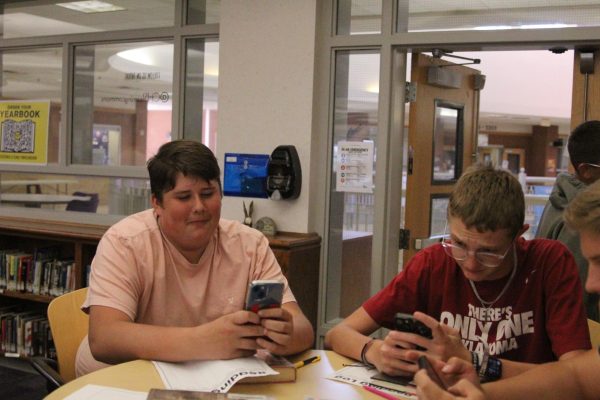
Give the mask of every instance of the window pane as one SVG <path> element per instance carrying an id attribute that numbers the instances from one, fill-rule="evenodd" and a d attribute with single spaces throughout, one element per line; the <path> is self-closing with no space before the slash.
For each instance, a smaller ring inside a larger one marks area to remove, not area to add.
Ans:
<path id="1" fill-rule="evenodd" d="M 531 29 L 600 26 L 600 4 L 596 2 L 579 2 L 575 4 L 570 0 L 563 0 L 553 1 L 551 5 L 546 0 L 536 0 L 524 2 L 520 0 L 511 0 L 491 2 L 470 1 L 456 2 L 424 1 L 412 0 L 397 0 L 398 7 L 397 32 L 472 30 L 517 29 Z"/>
<path id="2" fill-rule="evenodd" d="M 337 35 L 374 34 L 381 33 L 382 9 L 382 0 L 339 0 L 337 12 Z"/>
<path id="3" fill-rule="evenodd" d="M 58 163 L 58 146 L 62 112 L 61 95 L 62 69 L 62 48 L 49 48 L 44 49 L 21 51 L 0 51 L 2 85 L 0 94 L 4 108 L 10 109 L 16 107 L 23 108 L 34 102 L 48 103 L 48 118 L 42 126 L 47 122 L 47 129 L 41 128 L 39 124 L 32 131 L 32 136 L 43 137 L 42 152 L 47 163 L 54 164 Z M 1 123 L 20 123 L 29 121 L 34 123 L 40 118 L 14 118 L 4 113 L 0 119 Z M 2 151 L 0 157 L 7 162 L 10 152 Z M 39 146 L 41 141 L 35 139 L 31 142 Z M 11 105 L 11 101 L 19 102 Z M 34 151 L 38 154 L 39 147 Z"/>
<path id="4" fill-rule="evenodd" d="M 140 42 L 84 46 L 75 47 L 74 107 L 73 116 L 72 163 L 77 164 L 128 166 L 143 166 L 162 144 L 171 140 L 173 46 L 172 42 Z"/>
<path id="5" fill-rule="evenodd" d="M 2 29 L 0 33 L 2 38 L 17 38 L 93 32 L 111 31 L 129 29 L 136 29 L 174 26 L 174 20 L 175 0 L 115 1 L 99 2 L 97 7 L 84 6 L 91 2 L 77 1 L 69 1 L 49 2 L 45 0 L 21 2 L 3 2 L 0 6 Z M 116 9 L 109 8 L 116 5 Z"/>
<path id="6" fill-rule="evenodd" d="M 185 82 L 184 137 L 188 139 L 194 139 L 200 141 L 216 152 L 217 128 L 218 102 L 219 42 L 215 40 L 195 39 L 188 39 L 186 43 L 186 69 Z M 197 110 L 201 104 L 201 110 Z"/>
<path id="7" fill-rule="evenodd" d="M 374 180 L 376 145 L 378 126 L 378 91 L 380 54 L 372 51 L 341 51 L 336 54 L 334 106 L 335 110 L 333 159 L 332 182 L 337 182 L 331 187 L 330 200 L 330 211 L 327 291 L 326 320 L 331 321 L 348 315 L 358 307 L 370 294 L 371 259 L 374 207 Z M 365 155 L 353 157 L 353 148 Z"/>
<path id="8" fill-rule="evenodd" d="M 148 179 L 134 179 L 46 174 L 20 173 L 5 172 L 0 174 L 0 206 L 37 208 L 61 211 L 73 211 L 117 215 L 128 215 L 151 207 L 150 198 L 150 187 Z"/>
<path id="9" fill-rule="evenodd" d="M 220 0 L 188 0 L 187 24 L 208 24 L 219 23 L 220 15 Z"/>
<path id="10" fill-rule="evenodd" d="M 461 173 L 460 167 L 462 158 L 463 118 L 463 106 L 435 100 L 435 113 L 433 139 L 433 151 L 432 182 L 445 184 L 457 180 Z"/>

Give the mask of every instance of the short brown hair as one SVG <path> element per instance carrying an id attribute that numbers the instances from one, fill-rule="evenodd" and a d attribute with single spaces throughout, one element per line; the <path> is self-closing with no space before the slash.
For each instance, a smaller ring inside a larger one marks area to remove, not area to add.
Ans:
<path id="1" fill-rule="evenodd" d="M 600 180 L 589 186 L 578 194 L 568 205 L 564 212 L 563 217 L 568 227 L 576 231 L 587 231 L 600 234 Z"/>
<path id="2" fill-rule="evenodd" d="M 600 121 L 595 120 L 591 120 L 578 125 L 572 132 L 569 137 L 567 146 L 570 160 L 576 171 L 581 163 L 588 163 L 597 164 L 600 160 Z"/>
<path id="3" fill-rule="evenodd" d="M 524 195 L 520 183 L 509 171 L 495 168 L 491 166 L 474 165 L 467 169 L 459 179 L 454 187 L 450 196 L 448 208 L 448 217 L 459 217 L 468 229 L 474 227 L 480 232 L 502 230 L 507 228 L 512 235 L 516 235 L 524 225 L 525 207 Z"/>
<path id="4" fill-rule="evenodd" d="M 175 140 L 162 145 L 155 156 L 148 160 L 147 164 L 147 168 L 149 172 L 151 191 L 160 204 L 164 193 L 171 190 L 175 187 L 178 174 L 195 178 L 200 178 L 206 181 L 216 180 L 221 191 L 220 172 L 218 162 L 212 151 L 202 143 L 190 140 Z"/>

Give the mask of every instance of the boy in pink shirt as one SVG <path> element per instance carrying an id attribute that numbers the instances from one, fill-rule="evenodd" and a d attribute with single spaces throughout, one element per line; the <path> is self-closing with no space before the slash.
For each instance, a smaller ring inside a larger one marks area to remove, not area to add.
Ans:
<path id="1" fill-rule="evenodd" d="M 220 219 L 221 199 L 220 169 L 212 152 L 200 143 L 184 140 L 165 143 L 148 163 L 151 184 L 153 208 L 127 217 L 110 228 L 100 242 L 92 264 L 88 296 L 82 308 L 90 314 L 89 338 L 84 339 L 79 349 L 76 362 L 77 374 L 82 375 L 107 365 L 140 358 L 172 362 L 207 359 L 225 359 L 248 356 L 261 347 L 281 356 L 306 350 L 313 342 L 314 336 L 311 324 L 302 313 L 263 234 L 240 223 Z M 258 314 L 243 310 L 248 283 L 260 279 L 275 279 L 285 284 L 282 308 L 262 310 Z"/>

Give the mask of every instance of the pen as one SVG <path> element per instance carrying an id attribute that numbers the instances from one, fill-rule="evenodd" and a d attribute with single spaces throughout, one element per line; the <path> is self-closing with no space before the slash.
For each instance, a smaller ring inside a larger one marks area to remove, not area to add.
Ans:
<path id="1" fill-rule="evenodd" d="M 367 385 L 363 385 L 364 389 L 377 395 L 388 400 L 398 400 L 399 398 L 387 393 L 383 391 Z"/>
<path id="2" fill-rule="evenodd" d="M 294 363 L 294 367 L 296 368 L 300 368 L 307 365 L 320 361 L 320 356 L 314 356 L 316 357 L 312 357 L 305 360 Z"/>

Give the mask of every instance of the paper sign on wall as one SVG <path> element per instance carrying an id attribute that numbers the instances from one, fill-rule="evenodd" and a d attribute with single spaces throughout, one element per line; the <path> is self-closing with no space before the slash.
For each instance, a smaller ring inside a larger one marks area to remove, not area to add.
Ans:
<path id="1" fill-rule="evenodd" d="M 373 193 L 373 177 L 374 149 L 373 142 L 360 142 L 340 141 L 337 146 L 338 158 L 336 169 L 336 191 L 350 192 Z"/>
<path id="2" fill-rule="evenodd" d="M 47 165 L 47 160 L 50 101 L 0 101 L 0 163 Z"/>

